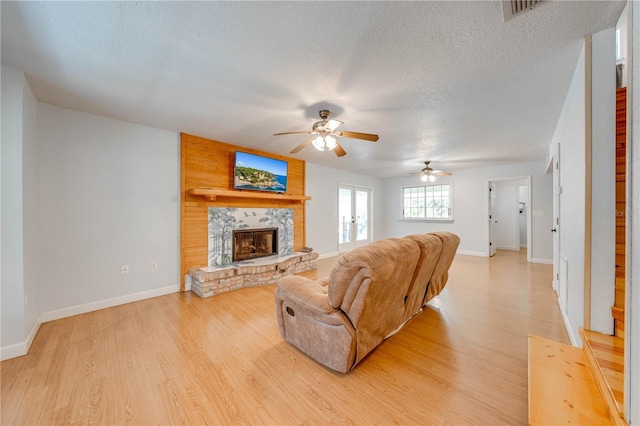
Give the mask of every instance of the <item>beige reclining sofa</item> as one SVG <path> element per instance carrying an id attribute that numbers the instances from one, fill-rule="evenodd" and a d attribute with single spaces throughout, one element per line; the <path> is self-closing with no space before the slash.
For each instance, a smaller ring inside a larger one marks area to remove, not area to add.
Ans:
<path id="1" fill-rule="evenodd" d="M 448 272 L 460 241 L 456 234 L 444 232 L 437 232 L 375 241 L 344 254 L 338 259 L 329 276 L 316 280 L 294 275 L 281 278 L 278 282 L 275 297 L 277 317 L 280 333 L 284 339 L 320 363 L 339 372 L 346 373 L 357 365 L 361 360 L 387 337 L 394 333 L 423 308 L 426 303 L 442 291 L 448 279 Z"/>

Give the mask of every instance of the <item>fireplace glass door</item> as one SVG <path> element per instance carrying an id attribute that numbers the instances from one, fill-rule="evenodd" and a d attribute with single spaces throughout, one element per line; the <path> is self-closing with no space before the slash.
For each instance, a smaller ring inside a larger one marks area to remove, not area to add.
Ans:
<path id="1" fill-rule="evenodd" d="M 233 247 L 232 260 L 235 262 L 278 254 L 278 228 L 266 228 L 262 229 L 233 230 Z"/>

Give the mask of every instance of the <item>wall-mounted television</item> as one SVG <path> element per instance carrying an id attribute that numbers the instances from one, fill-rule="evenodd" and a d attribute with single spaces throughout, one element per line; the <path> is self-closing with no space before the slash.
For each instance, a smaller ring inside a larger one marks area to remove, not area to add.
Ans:
<path id="1" fill-rule="evenodd" d="M 285 193 L 287 188 L 287 180 L 288 162 L 273 158 L 238 151 L 235 153 L 234 176 L 234 189 L 245 190 L 267 191 L 281 193 Z"/>

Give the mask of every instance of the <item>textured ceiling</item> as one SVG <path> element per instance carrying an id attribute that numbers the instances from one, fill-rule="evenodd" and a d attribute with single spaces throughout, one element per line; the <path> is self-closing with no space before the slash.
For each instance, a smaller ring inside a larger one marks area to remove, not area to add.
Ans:
<path id="1" fill-rule="evenodd" d="M 406 175 L 422 168 L 424 160 L 433 160 L 432 167 L 445 170 L 544 159 L 574 70 L 584 36 L 614 26 L 625 3 L 606 1 L 550 1 L 504 23 L 500 1 L 414 2 L 1 2 L 2 65 L 23 70 L 38 101 L 163 129 L 187 133 L 303 159 L 310 162 L 381 177 Z M 346 122 L 340 129 L 380 134 L 379 143 L 347 139 L 340 140 L 348 155 L 342 158 L 308 147 L 294 156 L 287 153 L 305 139 L 305 135 L 271 136 L 280 131 L 310 130 L 321 108 L 333 111 L 332 117 Z"/>

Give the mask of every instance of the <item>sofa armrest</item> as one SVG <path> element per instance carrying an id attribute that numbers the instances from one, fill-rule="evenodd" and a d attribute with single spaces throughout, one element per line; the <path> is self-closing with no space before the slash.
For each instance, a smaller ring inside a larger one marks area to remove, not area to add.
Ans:
<path id="1" fill-rule="evenodd" d="M 280 278 L 277 283 L 279 292 L 298 305 L 303 306 L 307 309 L 315 311 L 320 314 L 329 315 L 337 310 L 329 305 L 326 284 L 321 280 L 314 280 L 301 276 L 291 275 Z"/>
<path id="2" fill-rule="evenodd" d="M 356 354 L 356 332 L 345 313 L 329 304 L 327 280 L 312 280 L 305 277 L 293 275 L 279 278 L 275 293 L 276 315 L 281 336 L 287 341 L 320 363 L 334 370 L 345 373 L 353 366 Z"/>

